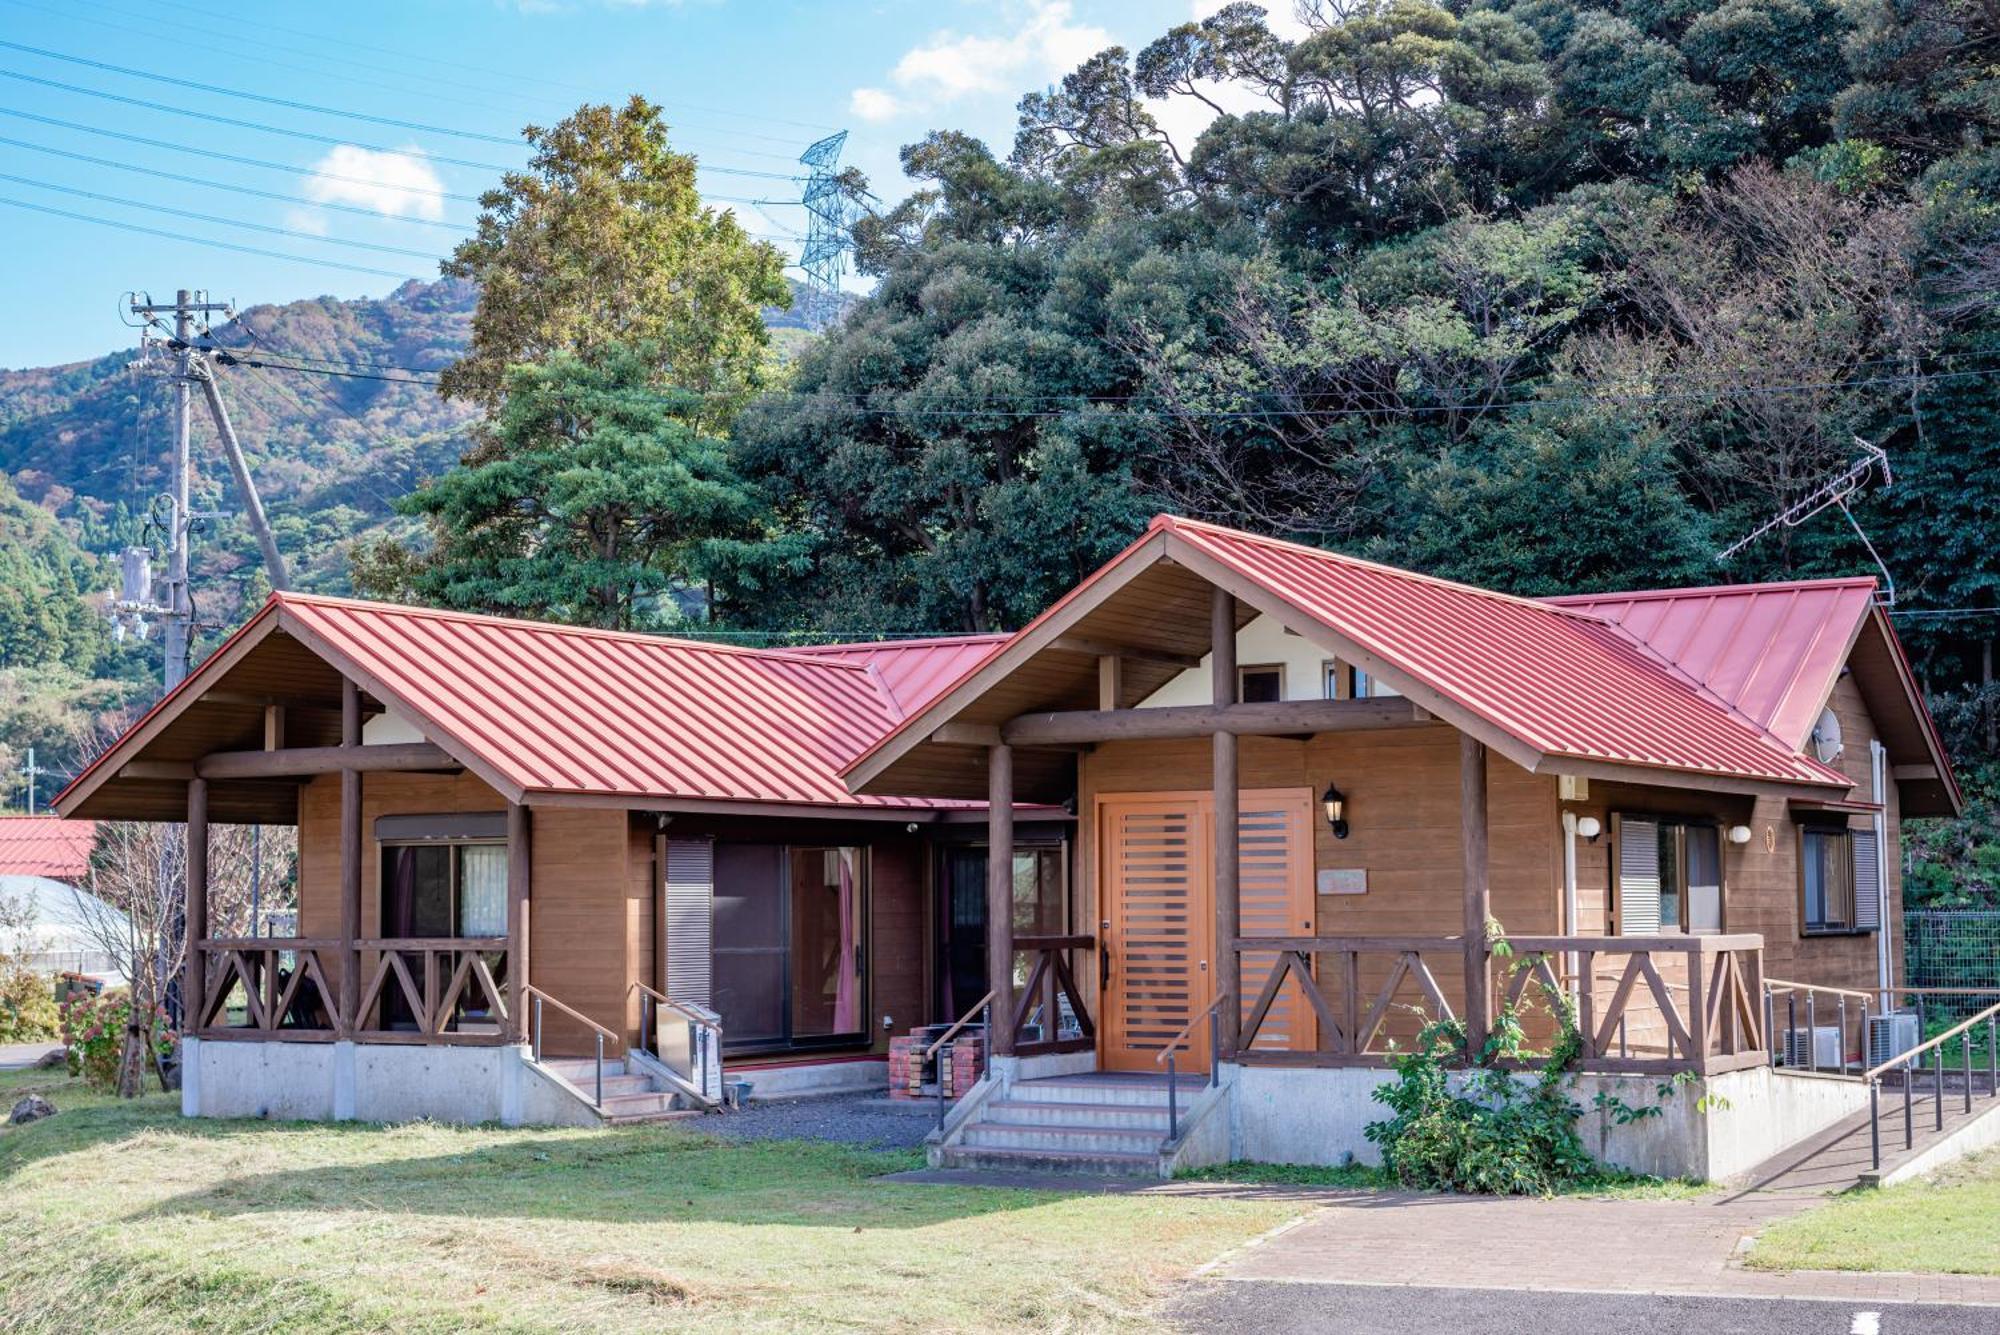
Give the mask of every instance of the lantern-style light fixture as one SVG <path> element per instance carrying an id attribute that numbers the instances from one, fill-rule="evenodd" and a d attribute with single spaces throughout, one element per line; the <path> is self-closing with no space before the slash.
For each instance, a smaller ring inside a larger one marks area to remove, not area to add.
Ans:
<path id="1" fill-rule="evenodd" d="M 1322 795 L 1322 803 L 1324 816 L 1335 838 L 1340 839 L 1346 838 L 1349 832 L 1349 827 L 1344 815 L 1345 800 L 1343 795 L 1333 783 L 1331 781 Z"/>

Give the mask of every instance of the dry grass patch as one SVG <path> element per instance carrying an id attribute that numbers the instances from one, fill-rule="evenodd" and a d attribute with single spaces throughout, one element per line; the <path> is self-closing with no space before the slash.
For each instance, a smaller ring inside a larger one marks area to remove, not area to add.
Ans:
<path id="1" fill-rule="evenodd" d="M 0 1098 L 41 1085 L 63 1111 L 45 1122 L 0 1133 L 0 1329 L 408 1330 L 691 1329 L 1052 1330 L 1151 1327 L 1159 1298 L 1197 1265 L 1311 1207 L 1301 1200 L 1065 1194 L 910 1186 L 876 1180 L 917 1158 L 808 1142 L 729 1144 L 684 1126 L 595 1131 L 183 1121 L 164 1097 L 124 1105 L 86 1095 L 71 1082 L 0 1074 Z"/>

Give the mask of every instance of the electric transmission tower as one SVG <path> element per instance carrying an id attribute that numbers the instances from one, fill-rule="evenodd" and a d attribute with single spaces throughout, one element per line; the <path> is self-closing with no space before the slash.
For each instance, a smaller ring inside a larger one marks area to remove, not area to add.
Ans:
<path id="1" fill-rule="evenodd" d="M 851 227 L 859 209 L 843 192 L 836 167 L 848 132 L 844 130 L 815 142 L 803 152 L 799 161 L 809 170 L 801 198 L 808 215 L 808 229 L 799 264 L 807 275 L 802 315 L 810 329 L 821 329 L 833 321 L 840 308 L 840 282 L 846 271 L 846 256 L 852 245 Z"/>
<path id="2" fill-rule="evenodd" d="M 219 388 L 213 351 L 197 343 L 195 324 L 200 316 L 202 336 L 208 333 L 208 317 L 219 312 L 229 319 L 236 313 L 228 303 L 207 301 L 206 294 L 181 289 L 172 303 L 156 303 L 143 293 L 128 294 L 128 308 L 143 321 L 140 354 L 134 365 L 170 381 L 174 394 L 174 450 L 170 491 L 156 503 L 157 526 L 165 535 L 164 601 L 154 602 L 149 551 L 128 548 L 121 563 L 121 590 L 115 606 L 121 630 L 132 624 L 143 634 L 147 615 L 163 621 L 163 682 L 169 691 L 187 676 L 195 617 L 189 571 L 189 550 L 196 520 L 221 518 L 220 514 L 193 512 L 190 497 L 193 468 L 191 432 L 193 394 L 200 391 L 219 437 L 273 589 L 287 588 L 288 576 Z M 164 315 L 173 315 L 172 332 L 162 340 L 155 336 Z"/>

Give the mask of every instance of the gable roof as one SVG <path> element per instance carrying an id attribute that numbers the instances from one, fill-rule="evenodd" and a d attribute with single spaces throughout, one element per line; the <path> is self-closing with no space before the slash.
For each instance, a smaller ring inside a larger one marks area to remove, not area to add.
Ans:
<path id="1" fill-rule="evenodd" d="M 1003 632 L 930 638 L 791 647 L 788 653 L 861 665 L 873 670 L 898 719 L 922 708 L 1011 637 Z"/>
<path id="2" fill-rule="evenodd" d="M 65 820 L 56 816 L 0 815 L 0 875 L 29 876 L 70 883 L 80 882 L 86 876 L 96 837 L 95 822 Z"/>
<path id="3" fill-rule="evenodd" d="M 838 770 L 903 715 L 871 665 L 834 655 L 806 655 L 295 593 L 275 593 L 246 625 L 57 798 L 59 808 L 70 811 L 268 636 L 288 636 L 352 680 L 513 801 L 549 797 L 671 802 L 677 800 L 863 808 L 925 809 L 967 806 L 948 800 L 851 794 Z"/>
<path id="4" fill-rule="evenodd" d="M 1876 585 L 1872 577 L 1564 596 L 1545 601 L 1605 619 L 1794 749 L 1805 744 L 1825 702 L 1827 690 L 1843 665 L 1873 603 Z"/>
<path id="5" fill-rule="evenodd" d="M 1358 663 L 1429 710 L 1536 772 L 1620 773 L 1635 780 L 1845 793 L 1850 777 L 1803 754 L 1787 734 L 1808 702 L 1815 717 L 1871 607 L 1872 581 L 1831 581 L 1828 593 L 1767 587 L 1730 604 L 1761 629 L 1763 671 L 1738 670 L 1760 643 L 1758 634 L 1740 634 L 1717 653 L 1685 663 L 1616 615 L 1635 595 L 1596 606 L 1514 597 L 1331 552 L 1172 516 L 1159 516 L 1145 534 L 846 769 L 851 786 L 885 792 L 923 772 L 928 791 L 955 791 L 931 781 L 939 767 L 904 762 L 940 724 L 958 718 L 995 723 L 1001 715 L 980 703 L 1003 677 L 1042 657 L 1039 679 L 1051 683 L 1060 639 L 1094 617 L 1113 625 L 1135 613 L 1115 609 L 1119 589 L 1153 580 L 1146 597 L 1157 602 L 1166 586 L 1152 571 L 1179 567 L 1344 659 Z M 1184 647 L 1203 648 L 1208 631 L 1205 619 Z M 1710 636 L 1688 642 L 1709 650 Z M 1080 707 L 1049 702 L 1029 708 Z"/>

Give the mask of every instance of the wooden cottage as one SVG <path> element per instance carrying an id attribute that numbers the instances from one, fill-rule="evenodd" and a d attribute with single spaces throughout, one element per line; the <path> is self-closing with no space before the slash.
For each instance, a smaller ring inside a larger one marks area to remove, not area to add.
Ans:
<path id="1" fill-rule="evenodd" d="M 1900 982 L 1900 820 L 1958 810 L 1949 763 L 1868 579 L 1534 600 L 1515 598 L 1205 524 L 1166 517 L 1018 634 L 773 652 L 280 594 L 61 795 L 63 815 L 190 823 L 189 1112 L 578 1121 L 716 1100 L 726 1072 L 767 1094 L 882 1084 L 891 1039 L 926 1026 L 986 1035 L 992 1066 L 934 1138 L 938 1161 L 1157 1169 L 1228 1156 L 1316 1162 L 1367 1153 L 1368 1090 L 1425 1018 L 1461 1018 L 1477 1044 L 1502 1011 L 1567 998 L 1583 1037 L 1582 1079 L 1646 1084 L 1686 1070 L 1728 1097 L 1600 1137 L 1599 1152 L 1640 1168 L 1721 1176 L 1852 1109 L 1851 1094 L 1799 1093 L 1772 1065 L 1853 1069 Z M 204 914 L 204 834 L 208 820 L 299 824 L 300 936 L 241 940 L 210 934 Z M 1133 1104 L 1127 1124 L 1089 1111 L 1107 1099 Z"/>

